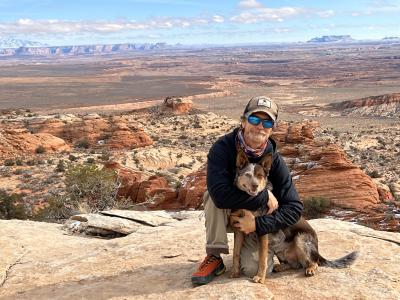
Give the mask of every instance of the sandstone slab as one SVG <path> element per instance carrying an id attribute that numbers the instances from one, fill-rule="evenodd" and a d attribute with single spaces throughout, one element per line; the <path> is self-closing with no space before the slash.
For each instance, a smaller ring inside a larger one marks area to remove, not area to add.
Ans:
<path id="1" fill-rule="evenodd" d="M 0 245 L 2 253 L 0 257 L 0 270 L 3 270 L 23 253 L 27 251 L 26 255 L 9 270 L 8 277 L 0 291 L 1 299 L 184 299 L 328 299 L 400 299 L 400 233 L 380 232 L 352 223 L 328 219 L 320 219 L 309 221 L 318 233 L 320 253 L 331 260 L 358 249 L 360 254 L 355 264 L 349 268 L 341 269 L 319 268 L 317 276 L 306 278 L 301 271 L 291 271 L 270 275 L 265 285 L 255 284 L 244 276 L 237 279 L 229 279 L 229 271 L 206 286 L 194 287 L 190 281 L 190 276 L 204 256 L 205 229 L 203 220 L 199 219 L 200 212 L 190 212 L 184 220 L 172 222 L 173 226 L 150 227 L 142 225 L 136 232 L 124 237 L 108 240 L 66 235 L 61 229 L 61 225 L 18 220 L 0 221 Z M 223 257 L 228 270 L 232 267 L 231 254 Z M 229 235 L 230 247 L 234 236 Z"/>

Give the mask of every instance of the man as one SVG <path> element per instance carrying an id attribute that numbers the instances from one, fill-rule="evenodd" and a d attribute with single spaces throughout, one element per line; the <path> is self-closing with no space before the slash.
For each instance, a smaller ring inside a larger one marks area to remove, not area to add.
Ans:
<path id="1" fill-rule="evenodd" d="M 245 209 L 254 211 L 261 207 L 265 208 L 268 204 L 268 214 L 260 217 L 254 217 L 250 211 L 246 211 L 245 216 L 239 219 L 235 226 L 247 235 L 240 256 L 242 270 L 246 276 L 252 277 L 256 274 L 258 266 L 258 240 L 257 235 L 263 235 L 274 232 L 296 223 L 300 218 L 303 206 L 295 189 L 288 169 L 283 159 L 277 151 L 275 142 L 270 137 L 273 128 L 278 116 L 278 108 L 275 102 L 264 95 L 250 99 L 241 118 L 241 127 L 219 138 L 211 148 L 208 155 L 207 180 L 207 190 L 203 196 L 206 222 L 206 257 L 191 278 L 194 284 L 208 284 L 214 277 L 224 273 L 225 267 L 220 254 L 229 254 L 229 249 L 227 235 L 227 228 L 231 209 Z M 272 152 L 273 160 L 268 178 L 273 187 L 272 192 L 267 189 L 255 196 L 251 196 L 237 188 L 234 183 L 236 172 L 236 164 L 237 146 L 244 150 L 251 163 L 258 163 L 264 155 Z M 268 272 L 272 272 L 273 262 L 273 253 L 269 253 L 268 264 Z"/>

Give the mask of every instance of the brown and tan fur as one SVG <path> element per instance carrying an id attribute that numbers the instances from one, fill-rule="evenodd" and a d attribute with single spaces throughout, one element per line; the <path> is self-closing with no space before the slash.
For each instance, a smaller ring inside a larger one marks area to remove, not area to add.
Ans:
<path id="1" fill-rule="evenodd" d="M 238 149 L 238 153 L 236 162 L 237 170 L 235 183 L 239 189 L 245 191 L 254 197 L 265 188 L 267 184 L 267 173 L 271 167 L 272 159 L 272 154 L 265 156 L 259 164 L 252 164 L 248 162 L 248 159 L 244 152 Z M 253 281 L 259 283 L 264 283 L 266 278 L 268 265 L 267 266 L 268 252 L 268 235 L 259 236 L 259 243 L 260 247 L 259 252 L 259 265 L 257 274 L 253 277 Z M 240 252 L 243 245 L 245 234 L 238 229 L 234 229 L 234 240 L 233 261 L 233 269 L 231 273 L 231 278 L 235 278 L 240 276 Z M 243 210 L 239 209 L 231 213 L 231 216 L 243 216 Z M 252 212 L 255 216 L 259 216 L 265 212 L 257 211 Z M 230 226 L 234 228 L 232 218 Z"/>
<path id="2" fill-rule="evenodd" d="M 258 274 L 252 279 L 256 282 L 263 283 L 266 275 L 267 265 L 268 248 L 272 250 L 278 258 L 280 263 L 274 266 L 274 272 L 279 272 L 290 269 L 296 269 L 305 268 L 305 276 L 312 276 L 316 274 L 318 266 L 325 266 L 333 268 L 344 268 L 355 262 L 359 252 L 353 252 L 343 257 L 333 261 L 329 261 L 321 256 L 318 251 L 318 240 L 316 232 L 302 216 L 297 223 L 284 229 L 272 234 L 260 236 L 259 263 Z M 259 165 L 249 163 L 247 157 L 242 151 L 238 151 L 237 162 L 237 177 L 235 182 L 238 188 L 246 192 L 252 196 L 266 188 L 267 182 L 266 177 L 271 166 L 272 156 L 266 156 Z M 231 277 L 238 277 L 240 272 L 240 251 L 243 244 L 244 236 L 242 232 L 235 230 L 234 250 L 233 259 L 233 269 Z M 243 211 L 239 210 L 232 213 L 238 215 L 243 215 Z M 264 180 L 259 176 L 264 173 Z"/>

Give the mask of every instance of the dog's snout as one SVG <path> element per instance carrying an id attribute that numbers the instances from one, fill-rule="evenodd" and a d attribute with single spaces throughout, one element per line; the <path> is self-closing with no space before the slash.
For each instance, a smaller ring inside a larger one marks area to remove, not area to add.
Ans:
<path id="1" fill-rule="evenodd" d="M 251 185 L 252 191 L 256 191 L 258 187 L 258 185 L 257 184 L 253 184 Z"/>

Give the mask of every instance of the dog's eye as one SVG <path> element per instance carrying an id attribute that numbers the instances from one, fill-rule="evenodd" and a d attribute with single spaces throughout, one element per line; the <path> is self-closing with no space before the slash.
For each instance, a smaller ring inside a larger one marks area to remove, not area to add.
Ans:
<path id="1" fill-rule="evenodd" d="M 253 177 L 252 176 L 251 174 L 246 173 L 245 176 L 249 178 Z"/>

